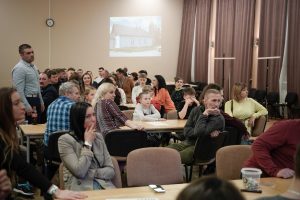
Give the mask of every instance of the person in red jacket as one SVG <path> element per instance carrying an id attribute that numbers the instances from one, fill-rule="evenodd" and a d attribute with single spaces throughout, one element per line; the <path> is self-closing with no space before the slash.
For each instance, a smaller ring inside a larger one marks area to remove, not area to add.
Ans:
<path id="1" fill-rule="evenodd" d="M 263 172 L 265 176 L 288 178 L 294 176 L 294 157 L 296 150 L 298 144 L 300 144 L 300 120 L 288 120 L 275 123 L 272 127 L 258 137 L 252 145 L 253 156 L 244 163 L 244 167 L 251 167 L 260 168 Z"/>

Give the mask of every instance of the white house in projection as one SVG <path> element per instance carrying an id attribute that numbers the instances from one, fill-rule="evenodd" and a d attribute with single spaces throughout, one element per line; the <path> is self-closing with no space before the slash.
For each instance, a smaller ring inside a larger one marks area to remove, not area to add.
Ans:
<path id="1" fill-rule="evenodd" d="M 161 31 L 160 22 L 154 22 L 153 19 L 149 21 L 145 22 L 145 19 L 139 20 L 135 19 L 140 17 L 134 17 L 134 20 L 128 20 L 128 16 L 126 20 L 111 20 L 110 35 L 110 57 L 123 57 L 127 56 L 131 57 L 136 56 L 160 56 L 161 54 L 160 49 L 161 51 Z"/>

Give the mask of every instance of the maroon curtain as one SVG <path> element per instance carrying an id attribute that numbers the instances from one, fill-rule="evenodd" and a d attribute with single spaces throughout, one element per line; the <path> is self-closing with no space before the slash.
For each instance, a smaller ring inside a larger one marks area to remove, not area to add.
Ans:
<path id="1" fill-rule="evenodd" d="M 206 82 L 207 82 L 208 76 L 208 62 L 209 40 L 210 23 L 211 9 L 211 0 L 198 0 L 197 2 L 196 23 L 195 44 L 195 81 Z"/>
<path id="2" fill-rule="evenodd" d="M 267 75 L 267 60 L 258 60 L 258 64 L 257 87 L 260 89 L 268 90 L 268 92 L 275 91 L 279 91 L 279 78 L 282 64 L 282 60 L 284 47 L 285 32 L 286 16 L 287 4 L 287 0 L 262 0 L 261 3 L 260 29 L 259 44 L 259 57 L 279 56 L 282 58 L 275 60 L 269 60 L 268 62 L 269 70 Z"/>
<path id="3" fill-rule="evenodd" d="M 300 73 L 300 38 L 299 40 L 300 32 L 300 1 L 298 0 L 289 0 L 289 4 L 288 25 L 288 37 L 287 58 L 287 91 L 290 92 L 295 92 L 297 93 L 299 98 L 300 98 L 300 81 L 299 77 Z"/>
<path id="4" fill-rule="evenodd" d="M 225 99 L 228 99 L 231 87 L 235 82 L 242 82 L 249 83 L 251 75 L 252 58 L 253 48 L 253 35 L 254 27 L 255 5 L 255 0 L 217 0 L 217 19 L 216 28 L 215 57 L 235 57 L 235 61 L 229 60 L 215 60 L 215 82 L 223 86 L 224 88 L 224 95 Z M 223 65 L 224 67 L 224 73 L 223 70 Z"/>
<path id="5" fill-rule="evenodd" d="M 184 1 L 183 14 L 182 23 L 181 34 L 179 52 L 178 59 L 177 72 L 176 74 L 184 79 L 185 83 L 191 81 L 191 70 L 192 50 L 193 46 L 194 30 L 195 23 L 196 5 L 196 0 L 186 0 Z"/>

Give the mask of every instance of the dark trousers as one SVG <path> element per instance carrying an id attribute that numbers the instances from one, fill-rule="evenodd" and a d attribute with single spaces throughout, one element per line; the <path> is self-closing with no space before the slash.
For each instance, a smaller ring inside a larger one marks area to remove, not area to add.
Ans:
<path id="1" fill-rule="evenodd" d="M 39 97 L 26 97 L 26 98 L 28 102 L 31 105 L 32 109 L 34 105 L 35 106 L 37 111 L 38 119 L 38 123 L 41 123 L 41 103 Z M 26 113 L 26 120 L 28 120 L 28 124 L 32 124 L 32 118 L 31 114 L 29 117 Z"/>

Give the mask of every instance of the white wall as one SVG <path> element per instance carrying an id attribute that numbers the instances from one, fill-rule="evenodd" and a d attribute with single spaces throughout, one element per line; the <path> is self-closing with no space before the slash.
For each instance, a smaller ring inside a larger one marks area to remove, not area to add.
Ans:
<path id="1" fill-rule="evenodd" d="M 0 86 L 6 86 L 11 84 L 11 69 L 19 61 L 18 49 L 18 45 L 22 43 L 28 43 L 32 45 L 34 49 L 36 58 L 34 63 L 42 70 L 47 67 L 51 63 L 51 68 L 62 67 L 69 67 L 82 68 L 93 71 L 96 76 L 97 68 L 102 66 L 112 71 L 120 67 L 126 67 L 131 71 L 137 71 L 141 69 L 147 69 L 149 73 L 150 77 L 156 74 L 161 74 L 168 80 L 172 80 L 176 73 L 179 45 L 183 5 L 183 0 L 76 0 L 35 0 L 0 0 L 0 43 L 2 47 L 0 51 Z M 109 17 L 115 16 L 162 16 L 162 57 L 113 58 L 109 56 Z M 55 25 L 50 29 L 46 26 L 45 21 L 49 14 L 49 3 L 51 16 L 55 21 Z"/>

